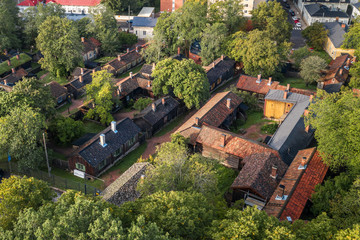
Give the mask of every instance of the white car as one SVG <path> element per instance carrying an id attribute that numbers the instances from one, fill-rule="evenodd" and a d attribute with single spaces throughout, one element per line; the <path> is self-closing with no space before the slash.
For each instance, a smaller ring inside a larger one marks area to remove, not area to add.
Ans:
<path id="1" fill-rule="evenodd" d="M 292 18 L 294 21 L 298 19 L 296 16 L 293 16 Z"/>
<path id="2" fill-rule="evenodd" d="M 288 0 L 283 0 L 284 3 L 288 2 L 286 1 Z"/>
<path id="3" fill-rule="evenodd" d="M 296 22 L 296 27 L 300 27 L 301 29 L 301 25 L 302 26 L 300 22 L 298 22 L 297 24 Z"/>

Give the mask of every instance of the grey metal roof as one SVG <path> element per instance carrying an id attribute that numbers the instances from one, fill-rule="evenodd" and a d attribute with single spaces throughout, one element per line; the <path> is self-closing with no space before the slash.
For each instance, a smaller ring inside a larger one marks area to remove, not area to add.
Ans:
<path id="1" fill-rule="evenodd" d="M 339 11 L 330 11 L 326 6 L 318 4 L 308 4 L 310 5 L 305 5 L 305 8 L 309 15 L 313 17 L 330 17 L 337 18 L 335 17 L 344 18 L 348 18 L 348 16 L 345 12 Z"/>
<path id="2" fill-rule="evenodd" d="M 119 132 L 115 133 L 112 131 L 110 126 L 98 134 L 85 145 L 85 147 L 81 148 L 78 154 L 91 165 L 95 167 L 101 162 L 107 158 L 129 140 L 136 136 L 141 130 L 130 118 L 126 118 L 117 123 L 116 129 Z M 100 141 L 100 134 L 105 134 L 105 141 L 107 145 L 105 147 L 101 146 Z"/>
<path id="3" fill-rule="evenodd" d="M 148 17 L 134 17 L 132 25 L 134 27 L 155 27 L 156 23 L 157 23 L 157 19 L 156 18 Z"/>
<path id="4" fill-rule="evenodd" d="M 360 2 L 356 2 L 358 3 L 352 4 L 355 8 L 359 9 L 360 7 Z"/>
<path id="5" fill-rule="evenodd" d="M 276 90 L 270 89 L 265 97 L 265 99 L 278 101 L 285 102 L 294 103 L 303 102 L 307 100 L 309 100 L 309 96 L 304 95 L 296 93 L 288 92 L 287 97 L 288 98 L 284 99 L 284 91 L 282 90 Z"/>
<path id="6" fill-rule="evenodd" d="M 345 38 L 344 37 L 344 36 L 346 32 L 346 27 L 345 29 L 341 27 L 341 23 L 335 22 L 325 22 L 327 23 L 323 23 L 324 27 L 328 30 L 328 36 L 333 44 L 337 48 L 341 47 Z"/>
<path id="7" fill-rule="evenodd" d="M 138 17 L 151 17 L 151 14 L 155 12 L 155 7 L 143 7 L 138 15 Z"/>
<path id="8" fill-rule="evenodd" d="M 328 93 L 334 93 L 339 92 L 343 84 L 344 83 L 338 83 L 336 84 L 329 84 L 325 86 L 324 86 L 323 90 L 324 90 Z"/>
<path id="9" fill-rule="evenodd" d="M 140 71 L 138 72 L 146 74 L 151 75 L 153 70 L 153 66 L 149 64 L 144 64 Z"/>

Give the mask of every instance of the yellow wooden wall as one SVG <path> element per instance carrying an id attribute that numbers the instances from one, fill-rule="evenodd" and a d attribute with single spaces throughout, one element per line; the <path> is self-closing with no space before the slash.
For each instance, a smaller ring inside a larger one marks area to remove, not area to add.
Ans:
<path id="1" fill-rule="evenodd" d="M 270 100 L 266 100 L 265 105 L 265 109 L 264 113 L 265 117 L 279 119 L 284 113 L 289 112 L 293 105 L 292 103 L 288 103 L 277 101 Z M 288 106 L 289 105 L 291 106 Z"/>

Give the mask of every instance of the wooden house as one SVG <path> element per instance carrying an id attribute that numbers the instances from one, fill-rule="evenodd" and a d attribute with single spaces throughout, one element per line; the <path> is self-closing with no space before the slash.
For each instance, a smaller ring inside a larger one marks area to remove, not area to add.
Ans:
<path id="1" fill-rule="evenodd" d="M 54 81 L 53 81 L 49 83 L 44 86 L 49 86 L 51 94 L 55 100 L 56 104 L 59 105 L 60 105 L 66 101 L 70 99 L 67 88 Z"/>
<path id="2" fill-rule="evenodd" d="M 22 78 L 27 76 L 28 74 L 28 73 L 25 69 L 21 68 L 18 69 L 12 68 L 12 73 L 8 75 L 3 78 L 0 78 L 0 83 L 4 85 L 6 85 L 12 87 L 19 81 L 23 79 Z"/>
<path id="3" fill-rule="evenodd" d="M 81 71 L 79 75 L 74 74 L 74 80 L 67 84 L 65 86 L 70 94 L 76 99 L 80 97 L 86 93 L 86 85 L 91 84 L 92 82 L 92 74 L 96 72 L 96 69 L 89 70 L 89 69 L 84 70 L 86 69 L 81 68 L 80 71 Z"/>
<path id="4" fill-rule="evenodd" d="M 98 40 L 92 37 L 88 38 L 88 39 L 83 37 L 82 36 L 81 41 L 84 47 L 83 54 L 83 58 L 84 62 L 93 60 L 99 57 L 101 44 Z"/>
<path id="5" fill-rule="evenodd" d="M 217 59 L 209 65 L 205 67 L 202 67 L 205 69 L 209 83 L 210 87 L 210 91 L 214 90 L 215 89 L 224 82 L 228 80 L 234 76 L 235 68 L 235 61 L 223 55 L 221 57 Z"/>

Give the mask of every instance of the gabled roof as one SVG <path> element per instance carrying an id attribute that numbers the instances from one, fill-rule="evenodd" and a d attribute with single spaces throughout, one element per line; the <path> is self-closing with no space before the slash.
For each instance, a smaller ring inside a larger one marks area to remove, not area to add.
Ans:
<path id="1" fill-rule="evenodd" d="M 0 80 L 1 83 L 5 85 L 14 86 L 16 82 L 20 81 L 20 80 L 28 74 L 26 70 L 22 68 L 19 68 L 19 69 L 14 72 L 16 73 L 12 73 L 8 75 L 1 79 Z M 5 83 L 6 80 L 6 85 Z"/>
<path id="2" fill-rule="evenodd" d="M 7 85 L 6 85 L 0 83 L 0 90 L 3 90 L 7 92 L 11 92 L 12 91 L 12 87 Z"/>
<path id="3" fill-rule="evenodd" d="M 120 61 L 116 58 L 110 61 L 104 66 L 109 65 L 115 69 L 117 70 L 120 69 L 130 63 L 142 57 L 140 53 L 140 47 L 141 49 L 140 45 L 137 49 L 134 49 L 122 55 Z"/>
<path id="4" fill-rule="evenodd" d="M 46 4 L 51 2 L 54 3 L 65 6 L 96 6 L 100 4 L 101 2 L 101 0 L 46 0 Z"/>
<path id="5" fill-rule="evenodd" d="M 159 99 L 152 103 L 156 106 L 156 111 L 153 111 L 152 106 L 152 104 L 148 106 L 137 115 L 136 114 L 135 118 L 142 118 L 152 126 L 153 126 L 159 121 L 169 114 L 172 111 L 179 106 L 179 104 L 175 99 L 170 96 L 167 96 L 162 99 Z M 164 105 L 162 102 L 164 98 Z"/>
<path id="6" fill-rule="evenodd" d="M 157 22 L 157 18 L 147 17 L 134 17 L 133 20 L 132 26 L 135 27 L 147 27 L 154 28 Z"/>
<path id="7" fill-rule="evenodd" d="M 266 100 L 271 100 L 284 102 L 291 103 L 298 103 L 303 102 L 307 100 L 309 100 L 309 96 L 304 95 L 290 92 L 288 92 L 287 97 L 288 98 L 284 99 L 284 91 L 282 90 L 272 90 L 271 88 L 265 97 Z"/>
<path id="8" fill-rule="evenodd" d="M 139 73 L 144 74 L 151 76 L 153 69 L 153 65 L 148 64 L 144 64 L 140 70 Z"/>
<path id="9" fill-rule="evenodd" d="M 116 83 L 117 88 L 118 86 L 118 90 L 120 94 L 120 96 L 119 94 L 120 99 L 128 95 L 134 91 L 138 88 L 139 88 L 138 82 L 136 80 L 134 75 L 132 78 L 129 76 L 123 79 L 122 79 Z"/>
<path id="10" fill-rule="evenodd" d="M 67 93 L 67 89 L 66 88 L 55 81 L 53 81 L 49 83 L 46 85 L 50 87 L 50 91 L 53 97 L 56 99 L 61 96 Z"/>
<path id="11" fill-rule="evenodd" d="M 72 81 L 69 84 L 73 86 L 76 89 L 80 89 L 87 85 L 92 83 L 92 71 L 90 70 L 83 73 L 85 74 L 81 75 L 81 74 Z M 79 76 L 82 76 L 82 81 L 80 81 L 81 77 Z"/>
<path id="12" fill-rule="evenodd" d="M 333 44 L 335 48 L 340 48 L 342 45 L 345 38 L 344 36 L 346 32 L 347 27 L 345 23 L 345 28 L 342 27 L 342 23 L 336 22 L 324 22 L 326 23 L 322 23 L 327 31 L 328 29 L 328 34 L 327 34 Z"/>
<path id="13" fill-rule="evenodd" d="M 227 72 L 234 68 L 235 64 L 235 61 L 227 57 L 221 57 L 217 59 L 207 67 L 207 72 L 206 72 L 208 80 L 210 84 L 210 86 L 217 81 L 217 79 Z"/>
<path id="14" fill-rule="evenodd" d="M 32 6 L 35 6 L 40 3 L 44 1 L 38 0 L 25 0 L 16 5 L 19 6 L 30 6 L 28 7 Z"/>
<path id="15" fill-rule="evenodd" d="M 286 170 L 288 166 L 277 156 L 270 152 L 266 152 L 260 153 L 253 154 L 244 158 L 243 163 L 245 164 L 241 170 L 231 186 L 232 189 L 249 189 L 253 190 L 256 194 L 265 199 L 269 199 L 273 193 L 276 188 L 280 178 L 282 177 Z M 273 166 L 277 166 L 277 177 L 275 178 L 271 177 L 272 170 Z"/>
<path id="16" fill-rule="evenodd" d="M 277 89 L 275 88 L 279 85 L 279 81 L 272 81 L 270 86 L 269 84 L 269 80 L 267 79 L 261 79 L 260 83 L 257 82 L 257 77 L 248 76 L 248 75 L 241 74 L 239 79 L 236 85 L 237 89 L 256 93 L 266 95 L 270 89 Z"/>
<path id="17" fill-rule="evenodd" d="M 331 61 L 326 70 L 325 71 L 326 74 L 319 80 L 322 81 L 327 81 L 335 79 L 339 82 L 343 82 L 344 83 L 348 80 L 349 74 L 349 69 L 351 66 L 351 61 L 352 57 L 350 55 L 346 54 L 341 56 L 340 56 Z"/>
<path id="18" fill-rule="evenodd" d="M 310 199 L 316 185 L 322 183 L 323 180 L 327 172 L 328 168 L 322 161 L 318 151 L 317 153 L 316 148 L 310 148 L 299 151 L 294 160 L 287 170 L 279 185 L 270 199 L 270 200 L 264 209 L 269 215 L 274 216 L 283 220 L 287 220 L 287 217 L 290 217 L 292 221 L 299 219 L 305 207 L 307 200 Z M 284 195 L 288 195 L 286 200 L 275 200 L 276 196 L 282 196 L 283 190 L 279 186 L 281 185 L 285 186 Z M 306 168 L 301 168 L 301 162 L 303 158 L 306 158 Z"/>
<path id="19" fill-rule="evenodd" d="M 348 18 L 348 16 L 345 12 L 339 11 L 330 11 L 326 6 L 318 4 L 314 3 L 316 4 L 309 4 L 304 6 L 309 15 L 313 17 L 326 17 L 337 18 L 335 17 L 344 18 Z"/>
<path id="20" fill-rule="evenodd" d="M 329 84 L 324 86 L 323 89 L 324 90 L 328 93 L 335 93 L 339 92 L 341 88 L 343 85 L 343 83 L 337 83 L 335 84 Z"/>
<path id="21" fill-rule="evenodd" d="M 179 132 L 185 129 L 189 128 L 194 125 L 195 121 L 194 120 L 197 116 L 199 119 L 199 123 L 200 127 L 204 122 L 212 126 L 219 127 L 234 110 L 242 103 L 242 99 L 239 96 L 229 91 L 225 92 L 218 93 L 214 96 L 199 110 L 187 121 L 176 131 Z M 227 99 L 231 99 L 231 108 L 227 108 Z"/>
<path id="22" fill-rule="evenodd" d="M 155 7 L 143 7 L 138 15 L 138 17 L 151 17 L 151 16 L 155 11 Z"/>
<path id="23" fill-rule="evenodd" d="M 129 140 L 136 136 L 141 130 L 129 117 L 117 122 L 116 128 L 118 132 L 116 134 L 112 131 L 110 126 L 98 134 L 85 144 L 78 149 L 75 153 L 79 155 L 87 162 L 92 166 L 95 167 L 100 163 L 106 159 L 117 150 L 124 144 Z M 105 147 L 101 146 L 100 141 L 100 134 L 105 134 L 105 141 L 107 145 Z"/>
<path id="24" fill-rule="evenodd" d="M 91 51 L 95 51 L 96 49 L 97 48 L 101 46 L 101 43 L 97 40 L 94 38 L 92 37 L 88 39 L 86 38 L 85 38 L 83 43 L 82 43 L 84 47 L 84 53 L 87 53 Z"/>
<path id="25" fill-rule="evenodd" d="M 355 8 L 360 9 L 360 2 L 356 2 L 358 3 L 352 4 Z"/>

